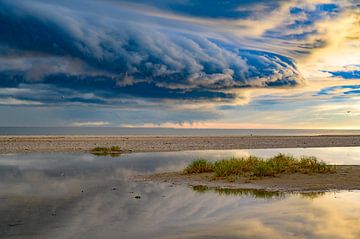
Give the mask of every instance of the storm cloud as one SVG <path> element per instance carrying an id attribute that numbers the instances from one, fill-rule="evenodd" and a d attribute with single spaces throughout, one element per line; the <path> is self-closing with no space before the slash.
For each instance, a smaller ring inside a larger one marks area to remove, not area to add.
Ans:
<path id="1" fill-rule="evenodd" d="M 52 1 L 34 0 L 28 1 L 0 0 L 0 87 L 8 89 L 14 88 L 21 89 L 15 97 L 19 100 L 24 100 L 55 104 L 67 102 L 101 104 L 122 104 L 125 99 L 133 98 L 168 99 L 181 100 L 230 101 L 236 98 L 236 89 L 260 87 L 291 87 L 303 84 L 304 81 L 292 58 L 266 49 L 252 49 L 240 43 L 234 44 L 229 34 L 224 34 L 221 30 L 210 25 L 190 22 L 174 15 L 169 15 L 159 10 L 143 11 L 141 7 L 137 8 L 125 1 Z M 175 4 L 168 6 L 159 0 L 153 7 L 161 9 L 176 8 L 178 14 L 189 15 L 189 9 L 184 9 Z M 226 16 L 243 18 L 252 16 L 233 10 L 233 15 Z M 210 6 L 216 7 L 218 2 L 213 0 Z M 220 10 L 218 16 L 209 15 L 204 17 L 222 17 Z M 267 6 L 276 9 L 277 3 Z M 1 97 L 11 97 L 5 92 Z"/>

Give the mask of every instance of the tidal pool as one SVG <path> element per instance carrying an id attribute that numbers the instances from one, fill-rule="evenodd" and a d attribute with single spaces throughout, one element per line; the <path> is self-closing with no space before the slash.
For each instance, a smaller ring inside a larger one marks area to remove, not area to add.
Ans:
<path id="1" fill-rule="evenodd" d="M 121 155 L 120 157 L 100 157 L 89 154 L 14 154 L 0 155 L 0 238 L 360 238 L 360 191 L 345 191 L 321 193 L 293 194 L 248 190 L 227 190 L 209 189 L 199 186 L 194 188 L 168 184 L 145 182 L 135 182 L 128 180 L 129 176 L 146 173 L 181 170 L 186 164 L 195 158 L 207 158 L 214 160 L 230 156 L 253 154 L 266 157 L 280 152 L 298 155 L 313 155 L 329 163 L 360 165 L 360 148 L 277 149 L 257 150 L 196 151 L 161 153 L 141 153 Z"/>

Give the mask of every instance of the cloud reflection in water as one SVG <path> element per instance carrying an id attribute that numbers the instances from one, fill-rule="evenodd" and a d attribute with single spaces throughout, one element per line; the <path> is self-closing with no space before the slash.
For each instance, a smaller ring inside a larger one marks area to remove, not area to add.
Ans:
<path id="1" fill-rule="evenodd" d="M 196 152 L 173 153 L 131 154 L 116 158 L 77 154 L 48 154 L 2 155 L 0 159 L 0 225 L 1 234 L 18 238 L 170 238 L 307 238 L 358 238 L 360 234 L 359 226 L 360 204 L 358 200 L 360 191 L 329 193 L 315 197 L 311 195 L 296 195 L 284 194 L 260 198 L 252 192 L 233 193 L 229 191 L 220 191 L 199 193 L 188 187 L 178 186 L 173 187 L 167 184 L 129 182 L 125 177 L 135 173 L 160 171 L 160 168 L 173 170 L 194 157 Z M 226 152 L 219 151 L 216 156 L 212 151 L 213 158 L 226 157 Z M 141 196 L 140 200 L 133 198 L 137 195 Z"/>

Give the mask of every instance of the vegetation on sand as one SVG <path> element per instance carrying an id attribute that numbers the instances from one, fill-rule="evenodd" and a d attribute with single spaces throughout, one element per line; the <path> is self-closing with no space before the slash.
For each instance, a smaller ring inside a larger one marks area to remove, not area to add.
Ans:
<path id="1" fill-rule="evenodd" d="M 93 148 L 90 152 L 95 155 L 102 156 L 110 155 L 113 156 L 117 156 L 121 154 L 121 148 L 118 146 L 114 146 L 110 147 L 99 147 Z"/>
<path id="2" fill-rule="evenodd" d="M 243 157 L 239 158 L 234 157 L 229 159 L 225 159 L 213 162 L 202 159 L 196 160 L 189 164 L 184 170 L 184 174 L 214 173 L 215 177 L 231 178 L 235 176 L 256 177 L 263 177 L 276 176 L 281 174 L 294 173 L 312 174 L 321 173 L 334 173 L 336 170 L 335 166 L 329 165 L 312 156 L 303 156 L 299 158 L 295 158 L 294 156 L 282 154 L 279 154 L 267 159 L 254 156 Z"/>

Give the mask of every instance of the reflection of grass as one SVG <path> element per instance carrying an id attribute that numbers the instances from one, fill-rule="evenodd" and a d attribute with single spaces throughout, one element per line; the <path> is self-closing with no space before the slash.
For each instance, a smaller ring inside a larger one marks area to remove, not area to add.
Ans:
<path id="1" fill-rule="evenodd" d="M 265 199 L 277 197 L 284 197 L 285 194 L 283 192 L 273 191 L 260 190 L 250 189 L 230 189 L 222 188 L 218 188 L 214 191 L 221 195 L 230 195 L 251 196 L 257 198 L 261 198 Z"/>
<path id="2" fill-rule="evenodd" d="M 303 156 L 299 158 L 296 158 L 290 155 L 279 154 L 266 160 L 255 156 L 236 158 L 235 157 L 228 159 L 220 160 L 215 162 L 211 162 L 203 159 L 192 161 L 184 170 L 184 174 L 195 174 L 207 172 L 213 172 L 216 177 L 229 178 L 233 178 L 237 176 L 254 177 L 263 177 L 274 176 L 286 173 L 301 173 L 305 174 L 322 173 L 332 173 L 336 171 L 335 166 L 332 166 L 320 161 L 315 157 Z"/>
<path id="3" fill-rule="evenodd" d="M 207 192 L 209 189 L 207 186 L 203 185 L 196 185 L 192 187 L 194 191 L 201 193 Z"/>
<path id="4" fill-rule="evenodd" d="M 95 155 L 100 156 L 105 156 L 109 155 L 113 157 L 117 157 L 120 156 L 121 152 L 122 152 L 120 147 L 118 146 L 113 146 L 111 147 L 99 147 L 93 148 L 90 152 Z"/>
<path id="5" fill-rule="evenodd" d="M 218 195 L 234 196 L 247 197 L 251 197 L 259 199 L 283 198 L 286 196 L 286 192 L 274 191 L 269 191 L 261 189 L 240 189 L 224 188 L 216 187 L 212 188 L 205 185 L 196 185 L 192 187 L 193 190 L 199 193 L 214 192 L 220 194 Z M 302 198 L 306 199 L 310 199 L 312 200 L 323 196 L 327 193 L 325 192 L 320 191 L 318 192 L 291 192 L 288 194 L 298 195 Z"/>
<path id="6" fill-rule="evenodd" d="M 325 195 L 325 192 L 321 192 L 322 191 L 318 192 L 308 192 L 300 193 L 300 196 L 307 199 L 315 199 L 317 198 Z"/>
<path id="7" fill-rule="evenodd" d="M 247 197 L 252 197 L 262 199 L 269 199 L 277 197 L 284 197 L 285 193 L 277 191 L 270 191 L 255 189 L 240 189 L 220 188 L 210 188 L 206 186 L 202 185 L 195 185 L 197 186 L 193 186 L 193 190 L 200 193 L 203 193 L 211 191 L 218 193 L 220 195 L 238 196 Z"/>

